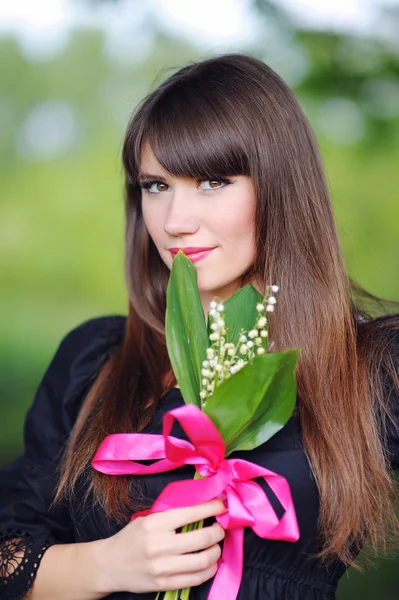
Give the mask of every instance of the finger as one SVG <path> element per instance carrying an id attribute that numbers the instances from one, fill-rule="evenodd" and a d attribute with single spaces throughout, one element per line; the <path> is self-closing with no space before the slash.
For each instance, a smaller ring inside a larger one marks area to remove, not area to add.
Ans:
<path id="1" fill-rule="evenodd" d="M 216 574 L 218 566 L 216 564 L 203 571 L 164 578 L 160 583 L 159 588 L 158 586 L 159 591 L 164 591 L 181 589 L 190 588 L 198 586 L 212 578 Z"/>
<path id="2" fill-rule="evenodd" d="M 177 554 L 183 554 L 191 552 L 197 552 L 213 546 L 224 539 L 225 535 L 225 530 L 217 523 L 215 523 L 210 526 L 205 527 L 201 529 L 182 533 L 177 533 L 173 540 L 173 552 Z"/>
<path id="3" fill-rule="evenodd" d="M 161 578 L 198 573 L 198 572 L 202 572 L 216 565 L 221 555 L 221 551 L 220 546 L 217 544 L 199 553 L 187 554 L 176 557 L 166 557 L 162 559 L 162 563 L 158 563 L 158 567 L 153 566 L 156 570 L 155 576 L 157 579 Z"/>
<path id="4" fill-rule="evenodd" d="M 173 509 L 159 513 L 155 513 L 151 516 L 157 524 L 163 525 L 166 518 L 169 530 L 175 530 L 189 524 L 214 516 L 224 513 L 226 510 L 223 500 L 219 499 L 215 499 L 208 502 L 191 506 Z"/>

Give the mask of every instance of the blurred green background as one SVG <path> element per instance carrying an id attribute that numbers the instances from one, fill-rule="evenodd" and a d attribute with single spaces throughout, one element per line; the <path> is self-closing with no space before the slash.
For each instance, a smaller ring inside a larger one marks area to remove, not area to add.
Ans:
<path id="1" fill-rule="evenodd" d="M 348 271 L 360 284 L 376 295 L 399 301 L 399 42 L 399 10 L 396 3 L 368 2 L 372 25 L 362 30 L 312 22 L 312 10 L 290 12 L 286 2 L 247 1 L 240 3 L 247 19 L 243 26 L 250 33 L 235 40 L 222 37 L 224 21 L 209 11 L 209 26 L 220 27 L 221 40 L 213 41 L 181 22 L 178 12 L 169 11 L 169 20 L 163 20 L 158 2 L 86 1 L 65 3 L 65 26 L 31 30 L 25 22 L 23 34 L 0 28 L 0 397 L 2 418 L 0 424 L 0 464 L 6 463 L 21 451 L 23 419 L 42 376 L 61 338 L 72 328 L 90 317 L 114 313 L 127 314 L 127 303 L 123 274 L 124 228 L 122 177 L 120 155 L 123 134 L 130 114 L 140 99 L 174 68 L 221 52 L 244 51 L 259 57 L 280 73 L 294 90 L 314 128 L 322 152 L 331 189 L 335 214 Z M 399 562 L 398 557 L 379 561 L 375 567 L 360 575 L 351 569 L 340 584 L 338 599 L 394 600 L 399 597 Z M 226 20 L 229 6 L 237 12 L 237 2 L 223 1 Z M 40 2 L 36 2 L 36 21 L 40 20 Z"/>

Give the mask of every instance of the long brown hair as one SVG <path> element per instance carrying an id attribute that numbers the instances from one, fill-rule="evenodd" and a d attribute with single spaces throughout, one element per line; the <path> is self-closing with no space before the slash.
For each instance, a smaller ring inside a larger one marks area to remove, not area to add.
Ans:
<path id="1" fill-rule="evenodd" d="M 201 178 L 242 174 L 251 176 L 256 185 L 256 259 L 250 270 L 243 275 L 243 284 L 256 278 L 265 284 L 278 283 L 282 291 L 271 322 L 270 337 L 276 350 L 303 347 L 297 370 L 298 405 L 305 447 L 320 493 L 319 528 L 321 535 L 323 559 L 339 558 L 351 565 L 355 554 L 366 542 L 372 549 L 386 548 L 387 531 L 396 531 L 395 490 L 384 443 L 386 416 L 389 412 L 383 377 L 385 372 L 399 389 L 397 371 L 387 347 L 399 329 L 398 314 L 374 319 L 360 299 L 374 300 L 353 283 L 346 273 L 318 148 L 311 129 L 295 97 L 281 78 L 263 62 L 243 54 L 229 54 L 191 64 L 177 71 L 144 99 L 128 125 L 122 153 L 126 179 L 126 276 L 129 299 L 129 311 L 123 343 L 106 362 L 86 398 L 66 448 L 56 500 L 72 492 L 104 437 L 110 433 L 140 431 L 151 421 L 159 398 L 175 384 L 165 344 L 165 300 L 169 271 L 156 250 L 143 223 L 139 182 L 140 156 L 144 141 L 148 141 L 159 163 L 172 175 Z M 144 506 L 133 478 L 113 477 L 90 471 L 88 490 L 109 516 L 123 524 L 132 512 Z"/>

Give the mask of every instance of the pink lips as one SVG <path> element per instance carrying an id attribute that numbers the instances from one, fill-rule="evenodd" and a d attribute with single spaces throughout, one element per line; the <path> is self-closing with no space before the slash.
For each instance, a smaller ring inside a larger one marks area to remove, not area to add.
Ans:
<path id="1" fill-rule="evenodd" d="M 189 247 L 185 248 L 168 248 L 174 258 L 179 250 L 183 251 L 191 261 L 193 263 L 195 263 L 202 259 L 207 257 L 215 248 L 200 248 Z"/>

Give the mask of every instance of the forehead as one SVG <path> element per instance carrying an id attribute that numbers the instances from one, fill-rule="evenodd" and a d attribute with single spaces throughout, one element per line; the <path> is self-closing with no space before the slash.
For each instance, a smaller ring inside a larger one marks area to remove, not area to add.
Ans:
<path id="1" fill-rule="evenodd" d="M 153 130 L 145 131 L 136 139 L 136 143 L 133 149 L 133 158 L 132 171 L 134 178 L 145 173 L 154 175 L 154 168 L 158 174 L 163 176 L 187 178 L 207 178 L 215 176 L 251 175 L 247 153 L 244 148 L 238 148 L 234 140 L 230 140 L 230 145 L 219 137 L 216 144 L 213 134 L 203 136 L 196 139 L 192 131 L 185 129 L 184 132 L 175 131 L 167 133 L 164 127 L 159 130 Z"/>
<path id="2" fill-rule="evenodd" d="M 158 161 L 155 156 L 148 141 L 145 141 L 142 146 L 140 158 L 140 172 L 150 172 L 151 168 L 159 170 L 164 173 L 166 173 L 166 171 Z"/>
<path id="3" fill-rule="evenodd" d="M 171 173 L 164 168 L 159 162 L 155 156 L 153 152 L 150 144 L 148 140 L 143 143 L 140 156 L 139 173 L 139 177 L 143 178 L 146 177 L 150 177 L 154 176 L 172 179 L 185 179 L 190 178 L 190 176 L 182 175 L 176 175 Z"/>

